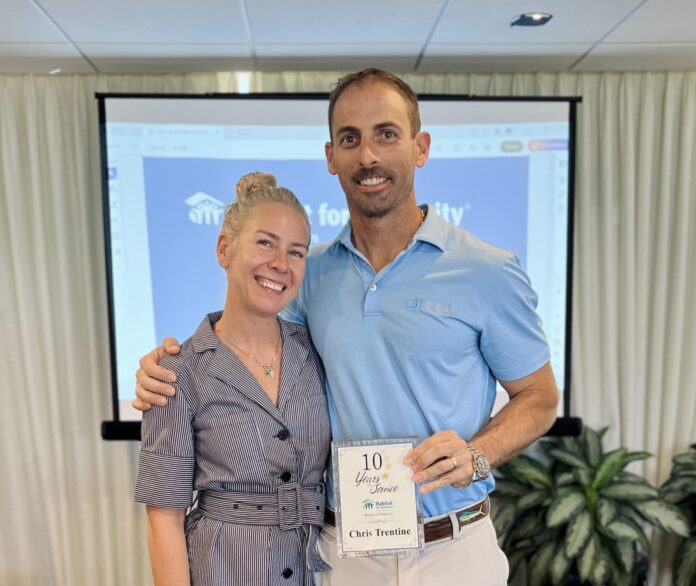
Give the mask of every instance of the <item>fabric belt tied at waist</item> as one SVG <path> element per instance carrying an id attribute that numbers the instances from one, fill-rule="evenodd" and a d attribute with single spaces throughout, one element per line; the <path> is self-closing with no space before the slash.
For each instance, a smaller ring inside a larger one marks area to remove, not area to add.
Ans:
<path id="1" fill-rule="evenodd" d="M 202 515 L 219 521 L 249 525 L 278 526 L 282 531 L 296 529 L 309 524 L 309 537 L 307 547 L 307 563 L 310 570 L 316 572 L 325 571 L 332 568 L 322 560 L 317 551 L 317 540 L 324 520 L 325 508 L 325 493 L 323 484 L 309 485 L 301 485 L 297 483 L 287 483 L 278 487 L 276 493 L 265 494 L 217 491 L 201 491 L 198 496 L 198 508 Z"/>
<path id="2" fill-rule="evenodd" d="M 424 523 L 424 539 L 426 543 L 446 538 L 456 537 L 457 533 L 455 531 L 451 517 L 448 515 L 439 519 Z M 463 509 L 452 512 L 458 524 L 457 530 L 469 524 L 488 516 L 490 511 L 490 501 L 487 496 L 484 500 Z M 336 526 L 335 512 L 327 508 L 325 515 L 325 520 L 328 525 Z"/>

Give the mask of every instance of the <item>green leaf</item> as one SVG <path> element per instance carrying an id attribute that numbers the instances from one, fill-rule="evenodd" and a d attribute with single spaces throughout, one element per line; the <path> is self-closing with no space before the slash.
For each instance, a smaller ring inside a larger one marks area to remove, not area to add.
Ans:
<path id="1" fill-rule="evenodd" d="M 585 581 L 591 576 L 594 565 L 599 552 L 598 540 L 592 535 L 588 540 L 577 561 L 578 571 L 581 583 Z"/>
<path id="2" fill-rule="evenodd" d="M 678 507 L 666 501 L 657 499 L 631 503 L 631 505 L 645 520 L 667 532 L 685 537 L 689 535 L 688 521 Z"/>
<path id="3" fill-rule="evenodd" d="M 644 460 L 653 456 L 650 452 L 642 451 L 638 451 L 636 452 L 630 452 L 627 454 L 627 458 L 626 462 L 627 464 L 634 461 Z"/>
<path id="4" fill-rule="evenodd" d="M 565 436 L 559 439 L 558 445 L 567 451 L 575 454 L 578 456 L 583 456 L 581 442 L 579 437 L 571 437 Z"/>
<path id="5" fill-rule="evenodd" d="M 592 484 L 593 488 L 598 489 L 602 487 L 613 478 L 626 466 L 627 462 L 628 451 L 624 448 L 618 448 L 605 456 L 598 466 Z"/>
<path id="6" fill-rule="evenodd" d="M 614 559 L 610 557 L 609 560 L 609 566 L 611 579 L 609 583 L 613 586 L 634 586 L 633 582 L 634 582 L 632 574 L 625 572 Z"/>
<path id="7" fill-rule="evenodd" d="M 537 444 L 542 450 L 545 454 L 548 454 L 548 451 L 554 448 L 559 446 L 558 441 L 551 439 L 553 440 L 540 440 Z"/>
<path id="8" fill-rule="evenodd" d="M 640 484 L 648 484 L 644 477 L 627 471 L 623 471 L 615 476 L 617 481 L 637 483 Z"/>
<path id="9" fill-rule="evenodd" d="M 673 463 L 676 464 L 685 465 L 689 467 L 696 466 L 696 451 L 690 451 L 683 453 L 679 454 L 673 457 Z"/>
<path id="10" fill-rule="evenodd" d="M 516 507 L 519 512 L 523 511 L 527 509 L 533 508 L 542 503 L 549 495 L 549 491 L 545 490 L 538 490 L 536 491 L 530 492 L 524 496 L 518 499 Z"/>
<path id="11" fill-rule="evenodd" d="M 654 499 L 658 497 L 658 490 L 647 483 L 643 484 L 628 482 L 616 482 L 604 486 L 599 492 L 600 495 L 609 498 L 632 501 L 645 500 Z"/>
<path id="12" fill-rule="evenodd" d="M 572 559 L 567 556 L 563 547 L 557 547 L 550 565 L 549 569 L 551 581 L 554 586 L 564 585 L 566 582 L 566 578 L 571 566 Z"/>
<path id="13" fill-rule="evenodd" d="M 497 477 L 495 481 L 495 490 L 494 495 L 496 498 L 519 497 L 524 495 L 530 491 L 529 486 L 506 478 L 501 478 Z"/>
<path id="14" fill-rule="evenodd" d="M 640 543 L 645 551 L 649 551 L 649 543 L 643 531 L 637 523 L 630 518 L 625 516 L 620 516 L 610 523 L 604 530 L 606 534 L 616 540 L 621 540 L 636 541 Z"/>
<path id="15" fill-rule="evenodd" d="M 549 455 L 559 461 L 573 468 L 581 468 L 586 469 L 588 468 L 588 464 L 583 457 L 568 451 L 560 447 L 555 447 L 548 450 Z"/>
<path id="16" fill-rule="evenodd" d="M 590 486 L 592 479 L 591 472 L 589 468 L 576 468 L 572 471 L 578 483 L 584 487 Z"/>
<path id="17" fill-rule="evenodd" d="M 618 514 L 618 508 L 615 502 L 611 500 L 603 498 L 600 496 L 597 503 L 597 519 L 598 523 L 601 527 L 605 527 L 611 523 L 615 519 Z"/>
<path id="18" fill-rule="evenodd" d="M 555 543 L 549 542 L 544 545 L 532 556 L 529 567 L 529 586 L 543 586 L 546 582 L 546 578 L 549 572 L 550 566 L 554 553 Z"/>
<path id="19" fill-rule="evenodd" d="M 602 445 L 600 434 L 595 431 L 591 428 L 586 426 L 583 430 L 582 438 L 585 456 L 590 466 L 595 467 L 598 465 L 601 460 L 603 454 Z"/>
<path id="20" fill-rule="evenodd" d="M 693 586 L 696 582 L 696 536 L 684 541 L 680 546 L 675 555 L 673 563 L 673 576 L 674 586 Z"/>
<path id="21" fill-rule="evenodd" d="M 692 477 L 688 476 L 674 477 L 670 478 L 660 489 L 661 494 L 677 493 L 692 494 L 696 494 L 696 474 Z"/>
<path id="22" fill-rule="evenodd" d="M 515 506 L 511 504 L 507 504 L 502 506 L 496 507 L 495 515 L 493 515 L 493 522 L 497 535 L 501 537 L 505 535 L 517 516 L 517 511 Z"/>
<path id="23" fill-rule="evenodd" d="M 530 457 L 525 455 L 520 455 L 507 463 L 506 472 L 514 479 L 522 483 L 526 483 L 536 488 L 541 488 L 550 487 L 552 483 L 552 479 L 550 473 L 542 464 Z"/>
<path id="24" fill-rule="evenodd" d="M 549 527 L 556 527 L 567 522 L 582 509 L 586 507 L 587 503 L 585 496 L 581 491 L 573 490 L 557 496 L 550 505 L 546 516 L 546 520 Z"/>
<path id="25" fill-rule="evenodd" d="M 568 525 L 565 541 L 565 550 L 568 557 L 573 558 L 579 555 L 587 543 L 592 533 L 592 517 L 588 510 L 583 510 L 572 518 Z"/>
<path id="26" fill-rule="evenodd" d="M 598 546 L 597 556 L 595 558 L 595 562 L 593 570 L 591 574 L 593 584 L 604 584 L 609 573 L 609 557 L 606 552 L 602 550 L 601 546 Z"/>
<path id="27" fill-rule="evenodd" d="M 567 486 L 571 485 L 575 483 L 575 476 L 573 472 L 567 471 L 558 473 L 555 477 L 555 482 L 556 486 Z"/>
<path id="28" fill-rule="evenodd" d="M 538 511 L 527 511 L 516 521 L 510 530 L 510 539 L 513 541 L 524 540 L 542 532 L 547 528 L 543 520 L 543 515 Z"/>
<path id="29" fill-rule="evenodd" d="M 635 544 L 631 541 L 621 541 L 612 541 L 610 545 L 614 558 L 619 565 L 622 571 L 633 575 L 635 562 Z"/>

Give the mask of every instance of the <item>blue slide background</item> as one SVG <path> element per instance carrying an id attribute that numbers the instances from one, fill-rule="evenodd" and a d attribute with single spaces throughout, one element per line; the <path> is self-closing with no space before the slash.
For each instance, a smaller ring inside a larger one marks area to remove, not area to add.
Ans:
<path id="1" fill-rule="evenodd" d="M 321 225 L 319 210 L 323 203 L 322 219 L 337 219 L 346 205 L 338 180 L 327 172 L 325 162 L 321 160 L 280 161 L 167 158 L 144 158 L 144 171 L 153 300 L 156 336 L 172 335 L 182 340 L 191 335 L 206 312 L 222 308 L 226 289 L 225 275 L 217 265 L 215 250 L 219 225 L 194 224 L 188 217 L 189 207 L 184 201 L 196 192 L 203 192 L 227 204 L 234 196 L 234 187 L 240 176 L 254 169 L 275 174 L 280 184 L 293 190 L 305 205 L 311 208 L 310 218 L 315 241 L 323 242 L 332 238 L 340 226 Z M 528 157 L 515 157 L 472 159 L 432 159 L 416 173 L 416 192 L 419 203 L 445 204 L 458 210 L 461 225 L 483 240 L 515 252 L 526 265 Z"/>

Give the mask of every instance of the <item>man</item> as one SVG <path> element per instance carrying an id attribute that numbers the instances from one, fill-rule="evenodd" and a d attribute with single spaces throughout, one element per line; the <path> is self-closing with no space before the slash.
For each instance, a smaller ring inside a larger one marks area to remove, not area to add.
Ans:
<path id="1" fill-rule="evenodd" d="M 421 490 L 427 543 L 424 555 L 338 559 L 331 518 L 322 536 L 320 552 L 334 569 L 317 577 L 319 582 L 336 586 L 359 584 L 506 584 L 508 569 L 488 516 L 488 495 L 495 487 L 488 470 L 513 456 L 548 430 L 556 415 L 557 391 L 549 361 L 549 352 L 535 308 L 537 299 L 514 255 L 486 244 L 439 218 L 431 208 L 416 205 L 414 171 L 427 163 L 431 138 L 421 130 L 417 99 L 408 85 L 388 72 L 370 69 L 344 77 L 331 94 L 329 109 L 330 140 L 325 148 L 329 172 L 337 175 L 347 199 L 351 220 L 334 241 L 315 250 L 308 260 L 302 291 L 283 317 L 307 325 L 325 366 L 333 439 L 340 440 L 417 435 L 422 441 L 404 458 Z M 155 364 L 167 353 L 163 346 L 142 359 L 134 405 L 142 410 L 164 399 L 155 393 L 172 394 L 173 389 L 145 375 L 165 380 L 168 374 Z M 511 401 L 491 420 L 498 379 Z M 328 506 L 334 508 L 332 486 L 328 488 Z"/>

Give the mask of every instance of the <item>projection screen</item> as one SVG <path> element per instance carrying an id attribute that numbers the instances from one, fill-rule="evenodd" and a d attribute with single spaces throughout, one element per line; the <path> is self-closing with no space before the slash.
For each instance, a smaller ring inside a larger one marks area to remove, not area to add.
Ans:
<path id="1" fill-rule="evenodd" d="M 339 181 L 327 171 L 323 147 L 328 138 L 327 94 L 161 95 L 97 94 L 101 126 L 105 239 L 110 318 L 113 419 L 101 427 L 105 438 L 139 437 L 139 413 L 131 407 L 138 358 L 169 335 L 184 341 L 195 329 L 204 314 L 223 307 L 226 283 L 215 257 L 215 246 L 224 207 L 233 198 L 235 182 L 243 174 L 256 170 L 273 173 L 304 202 L 311 221 L 313 245 L 331 239 L 349 217 Z M 551 349 L 552 363 L 563 398 L 558 417 L 569 417 L 570 294 L 572 255 L 573 132 L 577 99 L 502 98 L 498 99 L 421 95 L 420 103 L 423 128 L 433 136 L 429 162 L 415 173 L 417 202 L 427 203 L 445 219 L 472 232 L 475 236 L 517 254 L 539 296 L 539 309 Z"/>

